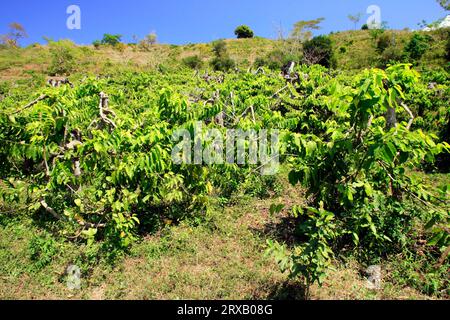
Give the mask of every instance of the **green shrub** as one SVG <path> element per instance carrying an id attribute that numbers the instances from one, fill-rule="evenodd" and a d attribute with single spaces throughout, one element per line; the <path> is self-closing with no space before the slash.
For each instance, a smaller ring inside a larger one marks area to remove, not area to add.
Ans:
<path id="1" fill-rule="evenodd" d="M 102 41 L 101 39 L 101 44 L 114 46 L 118 45 L 121 41 L 122 35 L 120 35 L 104 34 Z"/>
<path id="2" fill-rule="evenodd" d="M 401 49 L 399 47 L 395 46 L 389 46 L 389 47 L 385 49 L 381 55 L 381 67 L 385 67 L 389 64 L 393 64 L 404 61 L 403 60 L 403 53 Z"/>
<path id="3" fill-rule="evenodd" d="M 100 40 L 96 40 L 92 43 L 95 48 L 98 49 L 102 44 Z"/>
<path id="4" fill-rule="evenodd" d="M 254 66 L 257 68 L 267 66 L 268 64 L 268 62 L 265 57 L 257 57 L 254 62 Z"/>
<path id="5" fill-rule="evenodd" d="M 213 52 L 215 56 L 211 61 L 211 65 L 215 71 L 221 71 L 225 72 L 235 67 L 235 61 L 229 57 L 227 50 L 225 41 L 221 40 L 219 40 L 213 43 Z"/>
<path id="6" fill-rule="evenodd" d="M 394 44 L 394 41 L 393 36 L 391 33 L 387 32 L 383 32 L 379 34 L 376 39 L 376 49 L 379 54 L 381 54 L 388 48 Z"/>
<path id="7" fill-rule="evenodd" d="M 277 49 L 270 52 L 265 56 L 256 58 L 254 64 L 255 68 L 262 67 L 266 67 L 272 70 L 279 70 L 285 65 L 289 62 L 293 61 L 297 63 L 301 62 L 301 56 L 292 54 L 286 53 L 279 49 Z"/>
<path id="8" fill-rule="evenodd" d="M 128 45 L 124 43 L 120 43 L 122 42 L 118 43 L 118 44 L 114 46 L 114 49 L 120 52 L 124 52 L 128 47 Z"/>
<path id="9" fill-rule="evenodd" d="M 51 57 L 51 60 L 48 72 L 51 75 L 68 75 L 75 70 L 75 65 L 76 61 L 75 52 L 75 47 L 73 43 L 68 40 L 63 40 L 58 42 L 52 42 L 49 44 Z"/>
<path id="10" fill-rule="evenodd" d="M 234 32 L 238 39 L 243 38 L 252 38 L 254 37 L 254 33 L 249 27 L 245 25 L 241 25 L 236 28 Z"/>
<path id="11" fill-rule="evenodd" d="M 42 269 L 50 263 L 52 259 L 58 252 L 55 241 L 49 237 L 44 237 L 34 236 L 30 241 L 28 248 L 29 259 L 33 262 L 32 266 L 38 270 Z"/>
<path id="12" fill-rule="evenodd" d="M 212 43 L 213 47 L 212 50 L 215 56 L 222 56 L 227 54 L 227 50 L 225 41 L 223 40 L 217 40 Z"/>
<path id="13" fill-rule="evenodd" d="M 421 58 L 429 48 L 429 42 L 431 41 L 431 37 L 427 35 L 423 35 L 419 33 L 414 33 L 405 47 L 404 52 L 406 57 L 414 61 L 417 61 L 421 59 Z"/>
<path id="14" fill-rule="evenodd" d="M 303 62 L 309 65 L 318 64 L 324 66 L 328 68 L 335 66 L 335 60 L 333 52 L 333 47 L 332 42 L 330 38 L 326 36 L 319 36 L 305 42 L 303 46 Z"/>
<path id="15" fill-rule="evenodd" d="M 193 69 L 200 69 L 202 66 L 203 62 L 201 58 L 197 55 L 193 56 L 187 57 L 182 60 L 183 64 Z"/>
<path id="16" fill-rule="evenodd" d="M 315 282 L 321 284 L 334 254 L 338 254 L 342 248 L 349 250 L 352 246 L 356 255 L 363 258 L 361 262 L 376 262 L 390 254 L 397 254 L 414 249 L 418 239 L 429 238 L 426 243 L 437 258 L 448 249 L 450 239 L 446 230 L 448 223 L 448 209 L 436 205 L 448 197 L 448 187 L 444 187 L 439 195 L 429 192 L 430 188 L 421 179 L 408 174 L 408 170 L 419 167 L 425 162 L 434 163 L 438 154 L 450 152 L 450 145 L 433 141 L 438 138 L 419 130 L 410 130 L 406 122 L 394 121 L 388 115 L 393 112 L 400 120 L 403 100 L 419 82 L 419 75 L 409 65 L 401 64 L 382 70 L 377 69 L 367 70 L 357 77 L 350 87 L 344 88 L 339 80 L 330 84 L 333 98 L 324 103 L 310 100 L 306 108 L 311 111 L 316 103 L 320 108 L 314 115 L 320 121 L 306 123 L 307 133 L 294 134 L 286 140 L 294 146 L 290 152 L 297 154 L 292 159 L 292 170 L 289 175 L 289 181 L 294 185 L 301 183 L 306 189 L 310 207 L 294 208 L 291 213 L 298 219 L 297 234 L 302 241 L 288 253 L 284 247 L 272 242 L 270 247 L 282 269 L 290 271 L 292 276 L 301 275 L 307 286 Z M 418 220 L 426 231 L 419 235 L 417 226 Z M 336 121 L 349 121 L 347 126 L 337 125 Z M 296 110 L 301 110 L 301 104 L 296 106 Z M 318 87 L 318 91 L 323 92 L 324 88 Z M 322 75 L 318 80 L 324 80 Z M 434 288 L 441 287 L 433 284 Z"/>
<path id="17" fill-rule="evenodd" d="M 216 57 L 211 60 L 211 65 L 215 71 L 221 71 L 226 72 L 235 67 L 235 65 L 236 65 L 234 60 L 227 56 L 223 57 Z"/>

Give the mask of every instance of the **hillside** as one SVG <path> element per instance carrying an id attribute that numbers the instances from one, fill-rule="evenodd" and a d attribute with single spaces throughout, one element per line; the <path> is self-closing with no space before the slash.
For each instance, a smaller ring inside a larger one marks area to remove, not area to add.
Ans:
<path id="1" fill-rule="evenodd" d="M 155 44 L 145 48 L 131 44 L 78 46 L 66 40 L 21 48 L 0 48 L 0 295 L 0 299 L 414 299 L 449 299 L 450 205 L 450 76 L 448 70 L 448 29 L 429 32 L 390 31 L 378 32 L 361 30 L 335 33 L 306 42 L 301 48 L 297 43 L 258 38 L 179 46 Z M 308 47 L 321 58 L 306 65 Z M 287 70 L 280 65 L 291 60 L 299 62 Z"/>
<path id="2" fill-rule="evenodd" d="M 77 46 L 69 44 L 76 59 L 76 64 L 71 74 L 106 74 L 118 70 L 141 71 L 152 70 L 160 66 L 175 68 L 183 65 L 182 60 L 187 57 L 198 56 L 205 64 L 213 58 L 212 43 L 203 44 L 171 45 L 157 44 L 153 45 L 147 50 L 143 50 L 133 45 L 122 45 L 116 48 L 105 46 L 96 49 L 92 46 Z M 360 30 L 335 33 L 330 35 L 333 43 L 333 48 L 337 61 L 337 68 L 344 70 L 358 70 L 379 64 L 381 54 L 376 51 L 376 41 L 369 30 Z M 28 77 L 33 74 L 48 74 L 51 58 L 49 47 L 37 44 L 23 49 L 0 49 L 0 78 L 4 80 Z M 227 49 L 231 58 L 236 61 L 238 67 L 247 69 L 252 66 L 257 58 L 264 57 L 275 50 L 283 48 L 284 44 L 280 41 L 261 38 L 251 39 L 226 39 Z M 426 52 L 419 63 L 419 67 L 445 67 L 447 62 L 446 55 L 449 36 L 445 29 L 420 33 L 431 36 L 430 47 Z M 404 49 L 405 45 L 413 34 L 409 31 L 386 31 L 394 43 L 392 51 L 396 51 L 398 56 Z"/>

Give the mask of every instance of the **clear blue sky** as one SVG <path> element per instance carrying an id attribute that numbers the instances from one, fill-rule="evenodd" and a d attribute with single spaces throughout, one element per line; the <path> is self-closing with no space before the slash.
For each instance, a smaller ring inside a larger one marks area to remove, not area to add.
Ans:
<path id="1" fill-rule="evenodd" d="M 160 43 L 180 44 L 202 42 L 208 42 L 215 39 L 234 37 L 233 30 L 238 24 L 248 24 L 258 36 L 276 38 L 276 28 L 281 24 L 286 33 L 296 21 L 325 17 L 320 33 L 351 29 L 355 28 L 346 16 L 350 13 L 364 12 L 361 24 L 366 21 L 369 15 L 365 14 L 367 7 L 374 4 L 381 8 L 382 20 L 387 22 L 391 29 L 418 28 L 417 24 L 424 19 L 429 23 L 445 16 L 446 12 L 433 0 L 286 0 L 159 0 L 35 0 L 1 0 L 0 9 L 0 34 L 6 33 L 8 24 L 12 22 L 20 22 L 26 29 L 30 37 L 21 43 L 25 45 L 35 42 L 43 42 L 43 35 L 54 39 L 69 38 L 80 44 L 86 44 L 101 38 L 104 33 L 122 34 L 125 41 L 130 42 L 133 35 L 141 37 L 152 31 L 156 31 Z M 69 5 L 78 5 L 81 9 L 81 30 L 67 30 L 66 23 L 68 16 L 65 11 Z"/>

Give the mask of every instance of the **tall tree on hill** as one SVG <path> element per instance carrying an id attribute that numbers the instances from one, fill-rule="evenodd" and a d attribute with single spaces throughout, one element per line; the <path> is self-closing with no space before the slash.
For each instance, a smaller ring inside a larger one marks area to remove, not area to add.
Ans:
<path id="1" fill-rule="evenodd" d="M 313 30 L 317 30 L 321 29 L 320 24 L 322 22 L 326 19 L 324 18 L 318 18 L 314 20 L 304 21 L 299 21 L 295 23 L 293 29 L 291 33 L 291 38 L 299 41 L 302 43 L 308 40 L 310 40 L 313 36 Z"/>
<path id="2" fill-rule="evenodd" d="M 10 47 L 18 47 L 19 45 L 19 41 L 24 38 L 28 37 L 27 33 L 24 28 L 21 24 L 14 22 L 10 24 L 9 25 L 9 32 L 5 35 L 1 35 L 0 37 L 0 41 L 4 44 Z"/>
<path id="3" fill-rule="evenodd" d="M 358 13 L 354 15 L 350 14 L 348 15 L 348 19 L 353 22 L 355 26 L 355 30 L 357 29 L 357 25 L 360 21 L 362 17 L 362 13 Z"/>
<path id="4" fill-rule="evenodd" d="M 144 50 L 150 50 L 151 47 L 157 43 L 157 35 L 155 31 L 152 31 L 150 34 L 146 35 L 144 39 L 143 40 L 139 42 L 139 47 Z"/>

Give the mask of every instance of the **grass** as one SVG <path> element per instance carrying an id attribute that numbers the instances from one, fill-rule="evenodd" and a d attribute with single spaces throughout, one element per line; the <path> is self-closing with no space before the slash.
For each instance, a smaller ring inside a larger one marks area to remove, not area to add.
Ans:
<path id="1" fill-rule="evenodd" d="M 141 241 L 133 246 L 129 253 L 118 257 L 109 255 L 102 250 L 102 244 L 87 246 L 81 242 L 73 241 L 61 234 L 55 233 L 51 223 L 40 221 L 39 217 L 0 215 L 0 299 L 290 299 L 303 299 L 303 287 L 280 272 L 273 258 L 264 255 L 268 238 L 291 243 L 295 240 L 292 235 L 293 224 L 286 211 L 294 204 L 303 204 L 305 200 L 301 190 L 288 186 L 287 179 L 281 177 L 282 192 L 263 199 L 246 196 L 233 199 L 228 207 L 217 206 L 203 222 L 185 221 L 178 225 L 168 226 L 156 234 L 143 235 Z M 121 51 L 108 47 L 97 50 L 92 47 L 73 48 L 77 63 L 76 77 L 81 78 L 85 73 L 104 74 L 118 70 L 143 71 L 163 65 L 174 66 L 185 57 L 197 55 L 206 63 L 212 56 L 212 44 L 191 44 L 183 46 L 155 45 L 147 51 L 140 51 L 130 46 Z M 425 295 L 407 286 L 410 280 L 403 282 L 393 279 L 402 261 L 386 261 L 383 265 L 386 280 L 381 291 L 372 291 L 365 288 L 365 281 L 360 272 L 361 266 L 351 259 L 335 262 L 335 270 L 330 271 L 323 287 L 314 286 L 311 291 L 311 299 L 430 299 Z M 43 45 L 21 49 L 0 49 L 0 80 L 30 81 L 30 77 L 47 74 L 50 58 L 49 48 Z M 342 47 L 346 48 L 345 52 L 338 53 L 338 66 L 344 69 L 358 69 L 373 64 L 376 55 L 368 31 L 349 31 L 331 35 L 337 51 Z M 278 46 L 278 42 L 268 39 L 257 38 L 253 39 L 226 40 L 229 53 L 242 66 L 249 66 L 259 56 L 263 56 Z M 72 264 L 79 266 L 83 274 L 81 290 L 70 291 L 67 287 L 65 270 Z M 438 40 L 432 43 L 432 49 L 422 59 L 439 65 L 444 43 L 439 34 L 432 34 Z M 419 175 L 436 187 L 449 182 L 450 175 L 411 173 Z M 285 203 L 286 210 L 276 216 L 271 216 L 268 211 L 272 203 Z M 409 33 L 404 30 L 397 33 L 400 45 L 404 45 Z M 404 274 L 415 280 L 410 266 L 404 266 Z"/>
<path id="2" fill-rule="evenodd" d="M 155 44 L 147 50 L 141 50 L 137 47 L 132 45 L 116 48 L 105 46 L 96 49 L 92 46 L 73 46 L 73 53 L 76 58 L 76 67 L 71 74 L 107 74 L 121 69 L 131 71 L 147 71 L 162 65 L 174 67 L 178 67 L 183 59 L 190 56 L 199 56 L 206 64 L 213 58 L 212 43 L 199 43 L 179 46 L 173 46 L 165 44 Z M 338 69 L 344 70 L 358 70 L 379 64 L 380 57 L 376 50 L 369 30 L 358 30 L 334 33 L 329 36 L 333 40 Z M 47 75 L 51 59 L 48 46 L 35 45 L 26 48 L 18 49 L 0 49 L 0 81 L 28 78 L 30 72 Z M 257 57 L 265 57 L 268 53 L 281 46 L 280 42 L 276 40 L 261 38 L 251 39 L 225 39 L 230 57 L 235 60 L 240 68 L 247 68 L 252 66 Z M 447 63 L 445 59 L 447 35 L 443 30 L 426 33 L 432 37 L 431 46 L 419 63 L 418 68 L 425 67 L 443 66 Z M 411 31 L 389 30 L 389 34 L 395 39 L 397 51 L 401 52 L 411 35 Z"/>
<path id="3" fill-rule="evenodd" d="M 36 226 L 36 221 L 26 217 L 0 217 L 0 299 L 228 299 L 303 299 L 303 289 L 299 282 L 288 279 L 286 274 L 281 273 L 271 257 L 265 255 L 267 238 L 291 242 L 291 224 L 286 210 L 277 215 L 270 215 L 269 210 L 271 203 L 287 203 L 288 207 L 305 202 L 301 190 L 288 186 L 283 178 L 284 192 L 264 199 L 242 196 L 234 199 L 234 205 L 223 208 L 217 207 L 200 225 L 189 220 L 177 225 L 167 226 L 156 234 L 144 235 L 139 243 L 135 244 L 128 254 L 116 258 L 112 264 L 106 255 L 99 254 L 100 245 L 87 246 L 83 244 L 70 241 L 52 233 L 52 225 L 42 228 Z M 330 271 L 323 287 L 314 286 L 311 291 L 311 299 L 427 299 L 430 298 L 404 285 L 400 286 L 388 280 L 380 291 L 372 291 L 365 288 L 365 281 L 360 272 L 360 266 L 352 259 L 335 263 L 335 270 Z M 65 270 L 71 263 L 79 266 L 83 273 L 81 289 L 72 291 L 67 288 Z M 388 271 L 390 266 L 382 266 Z"/>

